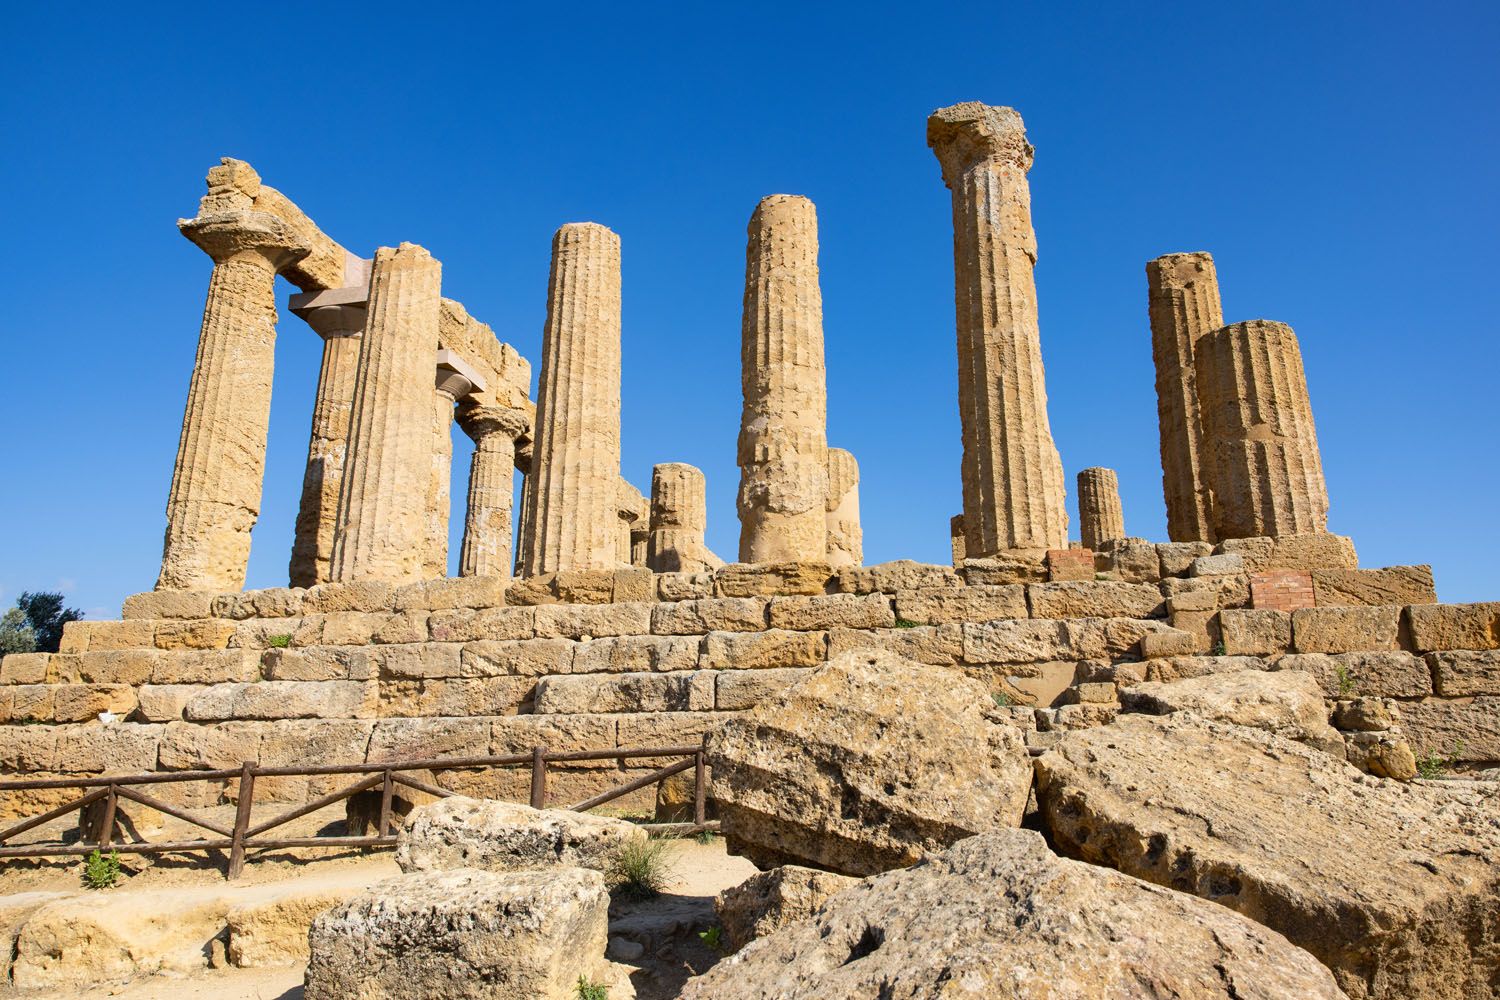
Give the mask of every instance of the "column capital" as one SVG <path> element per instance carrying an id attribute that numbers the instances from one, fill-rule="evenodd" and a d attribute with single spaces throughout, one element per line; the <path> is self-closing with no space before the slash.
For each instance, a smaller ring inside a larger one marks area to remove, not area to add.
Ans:
<path id="1" fill-rule="evenodd" d="M 435 388 L 451 397 L 455 402 L 475 391 L 484 391 L 487 387 L 480 373 L 451 350 L 444 348 L 437 351 L 435 379 Z"/>
<path id="2" fill-rule="evenodd" d="M 303 236 L 297 233 L 282 219 L 269 213 L 250 210 L 223 212 L 178 221 L 178 229 L 218 264 L 240 255 L 253 254 L 260 256 L 277 270 L 305 257 L 311 252 L 311 246 Z"/>
<path id="3" fill-rule="evenodd" d="M 524 410 L 501 406 L 488 406 L 466 401 L 457 410 L 456 419 L 462 429 L 478 446 L 484 439 L 496 434 L 505 436 L 513 442 L 531 430 L 530 419 Z"/>
<path id="4" fill-rule="evenodd" d="M 1017 110 L 1004 106 L 992 106 L 977 102 L 964 102 L 934 111 L 927 120 L 927 142 L 939 160 L 945 182 L 950 188 L 973 166 L 988 159 L 1013 165 L 1028 172 L 1033 162 L 1034 148 L 1026 139 L 1024 122 Z"/>
<path id="5" fill-rule="evenodd" d="M 362 333 L 367 318 L 368 288 L 368 284 L 295 294 L 288 299 L 288 310 L 305 320 L 312 329 L 326 340 L 334 337 L 357 336 Z"/>

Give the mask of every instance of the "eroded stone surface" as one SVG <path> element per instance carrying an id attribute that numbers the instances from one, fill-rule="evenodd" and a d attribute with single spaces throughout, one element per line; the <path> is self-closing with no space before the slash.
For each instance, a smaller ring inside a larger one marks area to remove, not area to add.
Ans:
<path id="1" fill-rule="evenodd" d="M 563 810 L 537 810 L 524 805 L 454 796 L 416 808 L 408 815 L 398 835 L 396 861 L 404 872 L 442 871 L 461 868 L 500 872 L 574 867 L 605 871 L 618 851 L 627 844 L 642 844 L 648 839 L 642 829 L 622 820 Z"/>

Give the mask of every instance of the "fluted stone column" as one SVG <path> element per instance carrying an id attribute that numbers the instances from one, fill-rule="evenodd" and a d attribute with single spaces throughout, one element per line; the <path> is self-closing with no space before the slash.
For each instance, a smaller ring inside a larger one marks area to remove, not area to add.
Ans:
<path id="1" fill-rule="evenodd" d="M 862 533 L 859 508 L 859 474 L 857 461 L 851 453 L 844 449 L 828 448 L 826 465 L 829 488 L 825 508 L 825 520 L 827 535 L 827 560 L 833 568 L 862 565 Z"/>
<path id="2" fill-rule="evenodd" d="M 1197 389 L 1204 432 L 1204 465 L 1213 497 L 1213 528 L 1220 539 L 1326 532 L 1328 499 L 1299 346 L 1293 330 L 1287 325 L 1262 319 L 1225 326 L 1200 338 L 1195 355 Z"/>
<path id="3" fill-rule="evenodd" d="M 1147 263 L 1148 301 L 1158 401 L 1160 447 L 1169 537 L 1172 541 L 1216 541 L 1211 522 L 1211 500 L 1202 467 L 1202 430 L 1195 379 L 1194 353 L 1198 340 L 1224 324 L 1214 259 L 1208 252 L 1166 254 Z"/>
<path id="4" fill-rule="evenodd" d="M 650 530 L 646 565 L 654 572 L 702 572 L 718 568 L 724 563 L 706 547 L 706 478 L 700 469 L 685 463 L 664 463 L 654 466 L 651 489 Z"/>
<path id="5" fill-rule="evenodd" d="M 523 529 L 529 520 L 529 507 L 532 490 L 529 481 L 531 472 L 534 443 L 534 428 L 523 445 L 518 441 L 516 456 L 516 471 L 522 475 L 522 482 L 519 494 L 519 508 L 514 522 L 518 527 L 514 535 L 514 543 L 515 557 L 513 563 L 514 576 L 523 576 L 529 557 L 529 534 Z"/>
<path id="6" fill-rule="evenodd" d="M 950 542 L 952 563 L 955 568 L 963 566 L 966 556 L 966 536 L 962 514 L 950 517 Z"/>
<path id="7" fill-rule="evenodd" d="M 451 349 L 438 350 L 433 397 L 433 430 L 435 437 L 432 453 L 425 519 L 426 527 L 426 553 L 423 572 L 426 579 L 442 579 L 447 577 L 452 469 L 452 428 L 455 417 L 455 406 L 476 389 L 484 388 L 478 373 Z"/>
<path id="8" fill-rule="evenodd" d="M 524 411 L 508 407 L 471 404 L 460 405 L 457 417 L 459 424 L 475 445 L 471 460 L 465 527 L 459 566 L 459 576 L 511 576 L 512 511 L 516 457 L 516 439 L 529 430 L 529 422 Z"/>
<path id="9" fill-rule="evenodd" d="M 974 559 L 1017 548 L 1064 548 L 1068 542 L 1063 472 L 1048 420 L 1034 277 L 1036 252 L 1027 175 L 1034 155 L 1016 110 L 969 102 L 935 111 L 928 119 L 928 140 L 941 164 L 944 181 L 952 193 L 959 367 L 959 397 L 963 439 L 962 478 L 967 556 Z"/>
<path id="10" fill-rule="evenodd" d="M 427 510 L 433 446 L 433 360 L 437 351 L 442 267 L 423 247 L 404 242 L 398 249 L 380 248 L 373 263 L 366 332 L 362 337 L 347 460 L 334 551 L 334 578 L 339 581 L 378 580 L 406 583 L 422 579 L 427 550 Z"/>
<path id="11" fill-rule="evenodd" d="M 293 308 L 325 342 L 313 411 L 307 463 L 289 568 L 290 586 L 309 587 L 332 580 L 332 557 L 340 494 L 346 462 L 354 389 L 367 304 L 367 274 L 365 287 L 334 290 L 349 301 L 336 305 L 330 297 L 326 303 L 299 309 L 294 295 Z M 307 299 L 315 302 L 331 293 L 315 293 Z"/>
<path id="12" fill-rule="evenodd" d="M 554 236 L 547 315 L 544 330 L 532 472 L 527 478 L 525 575 L 574 569 L 613 569 L 619 561 L 618 485 L 620 478 L 620 432 L 621 290 L 619 237 L 607 228 L 590 222 L 563 225 Z"/>
<path id="13" fill-rule="evenodd" d="M 209 190 L 195 219 L 179 221 L 179 229 L 214 261 L 167 507 L 167 525 L 157 589 L 238 590 L 244 585 L 252 529 L 259 515 L 266 450 L 276 331 L 275 277 L 279 269 L 306 256 L 311 247 L 278 217 L 250 209 L 260 179 L 246 164 L 227 160 L 208 174 Z"/>
<path id="14" fill-rule="evenodd" d="M 1117 473 L 1113 470 L 1101 467 L 1090 467 L 1079 472 L 1077 478 L 1081 539 L 1084 548 L 1099 551 L 1105 542 L 1126 538 L 1122 507 L 1119 494 Z"/>
<path id="15" fill-rule="evenodd" d="M 826 383 L 816 214 L 813 202 L 801 196 L 771 195 L 761 200 L 749 221 L 742 329 L 742 420 L 738 443 L 738 463 L 742 472 L 737 504 L 741 527 L 739 560 L 744 563 L 806 562 L 819 563 L 826 561 Z"/>

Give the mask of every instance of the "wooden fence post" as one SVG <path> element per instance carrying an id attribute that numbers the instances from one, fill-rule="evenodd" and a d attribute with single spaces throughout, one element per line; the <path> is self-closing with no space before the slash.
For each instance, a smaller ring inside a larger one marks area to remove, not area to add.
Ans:
<path id="1" fill-rule="evenodd" d="M 235 823 L 232 833 L 232 841 L 227 876 L 229 880 L 237 879 L 243 869 L 246 837 L 249 825 L 255 783 L 254 764 L 248 761 L 242 763 L 239 781 L 237 809 Z"/>
<path id="2" fill-rule="evenodd" d="M 388 835 L 391 820 L 392 802 L 394 785 L 391 768 L 386 768 L 383 773 L 382 792 L 379 819 L 377 829 L 377 835 L 382 838 Z"/>
<path id="3" fill-rule="evenodd" d="M 101 827 L 98 836 L 98 843 L 101 850 L 109 846 L 112 840 L 118 801 L 117 788 L 116 784 L 111 784 L 108 790 Z"/>
<path id="4" fill-rule="evenodd" d="M 694 820 L 695 825 L 701 828 L 706 824 L 706 751 L 707 737 L 705 733 L 703 742 L 695 756 Z"/>
<path id="5" fill-rule="evenodd" d="M 532 808 L 540 810 L 545 808 L 546 793 L 546 747 L 537 746 L 533 748 L 532 761 L 532 775 L 530 797 L 530 804 Z"/>

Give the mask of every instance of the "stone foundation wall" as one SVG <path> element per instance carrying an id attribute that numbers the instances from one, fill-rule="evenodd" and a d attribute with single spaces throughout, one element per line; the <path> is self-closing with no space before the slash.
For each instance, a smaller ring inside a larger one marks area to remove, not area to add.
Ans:
<path id="1" fill-rule="evenodd" d="M 1252 607 L 1251 573 L 1238 553 L 1192 555 L 1195 546 L 1128 543 L 1095 557 L 1096 580 L 1049 580 L 1055 573 L 1075 574 L 1077 561 L 1022 551 L 953 568 L 904 562 L 832 572 L 815 566 L 727 567 L 710 574 L 654 574 L 640 570 L 558 574 L 521 581 L 473 577 L 395 587 L 370 582 L 225 594 L 154 592 L 127 599 L 123 620 L 71 623 L 58 654 L 15 654 L 0 661 L 0 773 L 30 776 L 233 768 L 248 760 L 266 766 L 526 752 L 538 744 L 560 751 L 696 743 L 714 722 L 750 707 L 848 649 L 873 646 L 982 679 L 1038 743 L 1051 731 L 1108 721 L 1121 686 L 1243 667 L 1311 670 L 1331 697 L 1394 698 L 1413 749 L 1483 766 L 1500 760 L 1500 604 L 1435 605 L 1427 568 L 1310 570 L 1320 606 L 1288 611 Z M 666 762 L 603 762 L 557 769 L 549 780 L 552 802 L 573 802 Z M 437 783 L 475 793 L 525 799 L 530 773 L 520 770 L 440 773 Z M 339 778 L 265 780 L 256 796 L 298 802 L 335 788 Z M 205 806 L 234 796 L 233 782 L 159 785 L 167 800 Z M 67 792 L 0 793 L 0 816 L 12 816 L 65 800 Z M 1360 606 L 1359 598 L 1401 601 Z M 1335 582 L 1317 590 L 1320 572 Z"/>

